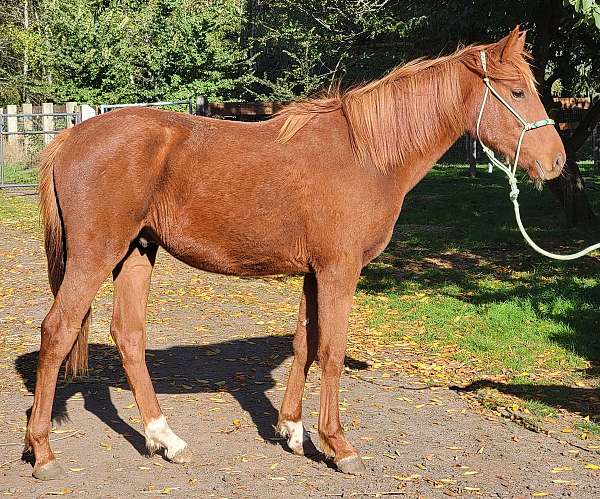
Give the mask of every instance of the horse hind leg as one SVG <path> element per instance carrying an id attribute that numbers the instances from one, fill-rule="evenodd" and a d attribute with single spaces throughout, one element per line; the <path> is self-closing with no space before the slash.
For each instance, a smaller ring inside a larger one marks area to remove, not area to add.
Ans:
<path id="1" fill-rule="evenodd" d="M 145 361 L 146 337 L 145 323 L 146 309 L 152 271 L 157 250 L 157 246 L 151 245 L 146 248 L 133 247 L 126 257 L 113 271 L 114 285 L 114 304 L 111 334 L 117 346 L 129 384 L 132 390 L 143 421 L 147 447 L 150 454 L 163 449 L 167 459 L 176 463 L 184 463 L 192 461 L 192 454 L 186 443 L 171 430 L 160 408 Z"/>
<path id="2" fill-rule="evenodd" d="M 35 457 L 33 476 L 38 479 L 47 480 L 58 478 L 64 474 L 56 460 L 49 443 L 49 433 L 51 429 L 51 415 L 58 374 L 63 361 L 74 345 L 93 299 L 104 279 L 109 273 L 112 266 L 105 268 L 101 264 L 93 268 L 71 259 L 67 264 L 63 280 L 50 311 L 42 322 L 40 347 L 34 399 L 25 439 L 26 450 L 32 450 Z"/>

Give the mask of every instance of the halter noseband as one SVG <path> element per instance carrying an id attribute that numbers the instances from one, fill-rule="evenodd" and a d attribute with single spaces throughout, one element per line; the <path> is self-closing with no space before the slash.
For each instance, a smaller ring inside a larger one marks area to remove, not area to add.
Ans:
<path id="1" fill-rule="evenodd" d="M 530 237 L 527 233 L 521 221 L 518 199 L 519 191 L 517 184 L 516 172 L 522 143 L 524 136 L 527 131 L 542 127 L 548 125 L 555 125 L 554 120 L 548 118 L 536 121 L 531 123 L 526 121 L 491 85 L 487 72 L 487 61 L 486 52 L 482 49 L 480 56 L 484 76 L 483 81 L 486 87 L 480 111 L 478 117 L 476 127 L 477 138 L 483 150 L 487 156 L 490 162 L 490 168 L 494 165 L 507 175 L 511 190 L 509 195 L 514 207 L 515 215 L 518 226 L 523 236 L 529 245 L 537 252 L 547 257 L 558 260 L 572 260 L 583 256 L 595 250 L 600 248 L 600 243 L 588 247 L 574 254 L 562 255 L 551 253 L 538 246 Z M 514 165 L 505 165 L 495 157 L 494 152 L 482 142 L 480 135 L 480 126 L 485 106 L 490 92 L 508 109 L 523 126 L 517 144 Z"/>

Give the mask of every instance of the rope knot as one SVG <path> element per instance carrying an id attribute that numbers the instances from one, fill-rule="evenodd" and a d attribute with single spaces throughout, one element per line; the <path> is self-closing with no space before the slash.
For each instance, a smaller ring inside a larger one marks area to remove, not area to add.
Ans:
<path id="1" fill-rule="evenodd" d="M 509 196 L 511 200 L 511 201 L 516 202 L 518 198 L 520 192 L 517 185 L 517 178 L 511 175 L 509 178 L 509 182 L 511 190 L 510 191 Z"/>

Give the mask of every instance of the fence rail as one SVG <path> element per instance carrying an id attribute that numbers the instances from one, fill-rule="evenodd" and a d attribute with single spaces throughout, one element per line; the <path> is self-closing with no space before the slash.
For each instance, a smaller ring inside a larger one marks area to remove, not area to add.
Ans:
<path id="1" fill-rule="evenodd" d="M 8 105 L 5 110 L 0 107 L 0 188 L 15 187 L 34 187 L 37 182 L 37 171 L 35 159 L 40 150 L 53 139 L 53 137 L 64 129 L 72 127 L 81 121 L 81 107 L 72 101 L 62 105 L 55 105 L 51 103 L 44 103 L 40 107 L 25 103 L 20 108 L 15 105 Z"/>
<path id="2" fill-rule="evenodd" d="M 191 99 L 186 100 L 168 101 L 162 101 L 146 103 L 137 103 L 115 104 L 101 104 L 99 110 L 100 114 L 102 114 L 117 109 L 136 107 L 156 107 L 165 108 L 182 106 L 186 106 L 189 114 L 194 114 L 195 110 L 195 102 Z"/>
<path id="3" fill-rule="evenodd" d="M 34 158 L 44 145 L 50 142 L 57 133 L 95 115 L 96 111 L 89 106 L 69 102 L 63 105 L 45 103 L 40 106 L 25 104 L 19 107 L 12 105 L 0 109 L 0 187 L 34 187 L 37 175 Z M 135 107 L 156 107 L 173 109 L 204 116 L 242 121 L 259 121 L 272 117 L 285 106 L 286 102 L 235 102 L 217 103 L 209 102 L 202 96 L 194 99 L 145 103 L 119 104 L 102 104 L 98 110 L 103 113 L 122 108 Z M 562 133 L 568 133 L 578 125 L 586 111 L 591 107 L 592 101 L 588 98 L 561 98 L 555 100 L 560 108 L 555 118 Z M 477 144 L 472 138 L 466 136 L 458 140 L 440 161 L 468 163 L 470 173 L 475 174 L 478 160 L 487 161 L 479 156 Z M 595 127 L 591 137 L 582 149 L 581 159 L 593 159 L 597 170 L 600 174 L 600 127 Z"/>

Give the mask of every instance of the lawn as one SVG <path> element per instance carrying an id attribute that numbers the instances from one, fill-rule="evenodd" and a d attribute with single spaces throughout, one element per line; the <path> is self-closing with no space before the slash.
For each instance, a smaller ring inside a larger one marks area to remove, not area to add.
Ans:
<path id="1" fill-rule="evenodd" d="M 3 179 L 6 184 L 35 184 L 37 181 L 37 169 L 30 164 L 14 163 L 8 163 L 3 165 Z"/>
<path id="2" fill-rule="evenodd" d="M 553 261 L 538 255 L 526 245 L 516 227 L 505 178 L 498 172 L 489 174 L 482 168 L 477 178 L 467 177 L 465 167 L 439 165 L 407 197 L 391 243 L 383 254 L 363 271 L 351 324 L 351 336 L 360 341 L 366 328 L 365 343 L 374 337 L 380 343 L 408 342 L 428 358 L 415 368 L 429 383 L 465 385 L 475 393 L 487 389 L 519 399 L 524 408 L 545 418 L 563 408 L 588 418 L 577 423 L 585 434 L 600 434 L 600 400 L 598 396 L 598 376 L 600 372 L 600 287 L 598 283 L 599 258 L 589 257 L 566 263 Z M 563 215 L 548 189 L 540 192 L 523 180 L 520 198 L 524 223 L 534 240 L 547 249 L 563 252 L 571 251 L 600 240 L 600 227 L 596 225 L 577 229 L 566 228 Z M 39 219 L 34 198 L 0 193 L 0 218 L 2 222 L 33 230 L 39 230 Z M 590 200 L 600 214 L 600 182 L 592 173 L 590 164 L 584 164 Z"/>
<path id="3" fill-rule="evenodd" d="M 506 394 L 518 396 L 531 411 L 543 416 L 562 408 L 591 417 L 589 432 L 597 433 L 599 428 L 592 422 L 600 419 L 598 376 L 600 372 L 600 288 L 598 280 L 599 261 L 597 257 L 588 257 L 572 262 L 557 262 L 540 256 L 527 246 L 517 229 L 505 179 L 499 171 L 489 174 L 482 169 L 475 180 L 466 176 L 464 167 L 439 165 L 407 197 L 391 243 L 383 254 L 364 271 L 359 287 L 358 302 L 371 310 L 369 327 L 387 331 L 390 338 L 406 338 L 437 354 L 437 369 L 424 371 L 430 382 L 469 384 L 475 390 L 491 387 Z M 577 229 L 567 228 L 557 202 L 547 190 L 539 192 L 523 178 L 520 199 L 523 221 L 533 239 L 544 248 L 558 252 L 574 251 L 600 240 L 600 225 Z M 600 185 L 589 164 L 582 165 L 587 178 L 588 194 L 596 212 L 600 213 Z M 476 381 L 484 375 L 490 382 Z"/>

